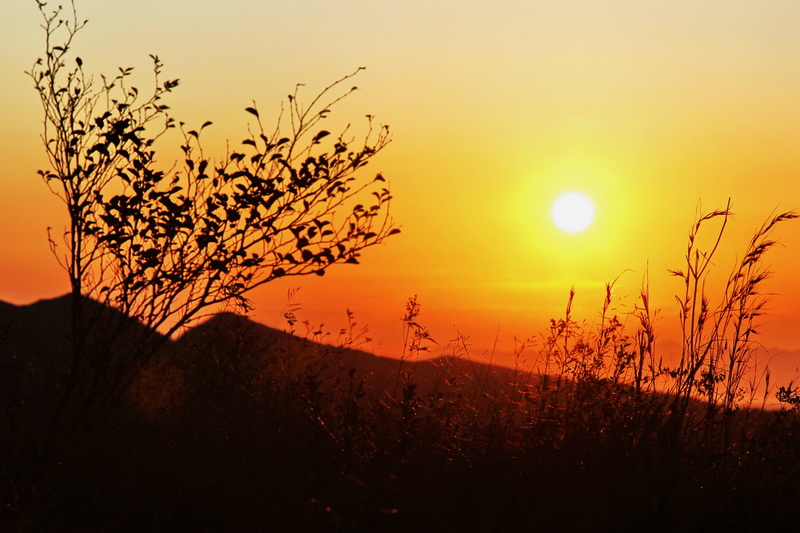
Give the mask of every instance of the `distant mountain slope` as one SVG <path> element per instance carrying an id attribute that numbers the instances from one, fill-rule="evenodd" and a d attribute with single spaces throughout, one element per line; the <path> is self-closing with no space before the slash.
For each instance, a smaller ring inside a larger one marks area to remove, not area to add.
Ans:
<path id="1" fill-rule="evenodd" d="M 74 365 L 72 355 L 72 296 L 67 295 L 20 306 L 0 301 L 0 403 L 15 410 L 31 410 L 39 414 L 52 411 L 59 402 L 61 393 L 67 389 L 70 375 L 76 375 L 71 401 L 73 405 L 95 396 L 100 389 L 92 384 L 110 382 L 126 372 L 128 368 L 137 366 L 136 349 L 144 343 L 163 343 L 166 339 L 119 312 L 90 299 L 84 299 L 82 313 L 88 327 L 85 342 L 87 356 Z"/>
<path id="2" fill-rule="evenodd" d="M 0 349 L 12 349 L 21 354 L 32 352 L 43 353 L 60 351 L 66 349 L 71 336 L 72 300 L 71 294 L 55 298 L 41 300 L 32 304 L 19 306 L 0 301 Z M 121 330 L 126 331 L 125 340 L 136 336 L 151 336 L 156 339 L 162 337 L 159 333 L 147 330 L 145 326 L 115 310 L 91 299 L 85 297 L 83 308 L 84 319 L 90 326 L 90 342 L 109 342 L 109 336 Z"/>
<path id="3" fill-rule="evenodd" d="M 218 363 L 232 367 L 251 368 L 254 360 L 265 358 L 285 371 L 309 373 L 329 382 L 347 376 L 352 370 L 355 379 L 363 379 L 373 392 L 391 391 L 402 378 L 402 373 L 410 371 L 420 393 L 432 392 L 446 383 L 490 388 L 514 379 L 513 369 L 450 356 L 416 361 L 379 356 L 360 349 L 319 343 L 255 322 L 244 316 L 228 313 L 221 313 L 187 331 L 175 344 L 179 349 L 215 358 Z M 528 374 L 516 378 L 526 380 L 532 379 Z"/>
<path id="4" fill-rule="evenodd" d="M 119 341 L 113 336 L 126 330 L 125 339 L 151 336 L 163 344 L 158 357 L 146 365 L 137 368 L 138 375 L 131 398 L 135 405 L 155 416 L 159 410 L 170 410 L 188 399 L 197 387 L 233 387 L 256 386 L 257 379 L 268 373 L 318 380 L 323 388 L 343 387 L 346 380 L 363 381 L 366 391 L 379 395 L 396 391 L 408 378 L 420 394 L 448 390 L 467 390 L 491 394 L 512 381 L 529 382 L 534 378 L 527 374 L 515 374 L 512 369 L 454 357 L 444 357 L 417 361 L 378 356 L 355 348 L 320 343 L 255 322 L 245 316 L 228 313 L 220 313 L 191 328 L 175 341 L 164 339 L 116 311 L 88 299 L 84 311 L 95 326 L 92 331 L 93 342 L 99 346 Z M 69 360 L 71 308 L 71 296 L 66 295 L 22 306 L 0 302 L 0 382 L 7 397 L 31 399 L 57 386 Z M 138 365 L 133 359 L 117 363 Z"/>

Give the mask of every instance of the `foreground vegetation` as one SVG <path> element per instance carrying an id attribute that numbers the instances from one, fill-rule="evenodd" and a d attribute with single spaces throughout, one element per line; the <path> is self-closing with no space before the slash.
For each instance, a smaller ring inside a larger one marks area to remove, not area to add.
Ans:
<path id="1" fill-rule="evenodd" d="M 628 318 L 612 314 L 611 286 L 594 328 L 576 323 L 567 308 L 564 318 L 554 319 L 536 346 L 519 345 L 517 368 L 502 370 L 472 362 L 462 342 L 434 363 L 416 362 L 431 343 L 415 299 L 410 300 L 405 318 L 406 347 L 401 359 L 376 364 L 378 359 L 353 349 L 358 329 L 345 331 L 339 346 L 329 346 L 266 330 L 241 317 L 223 315 L 188 333 L 146 368 L 115 412 L 73 441 L 46 442 L 28 426 L 23 411 L 34 417 L 38 398 L 4 399 L 4 501 L 3 530 L 406 531 L 740 531 L 795 529 L 800 495 L 800 417 L 797 391 L 791 384 L 771 389 L 766 374 L 753 365 L 753 320 L 765 303 L 758 289 L 767 276 L 761 266 L 775 224 L 795 217 L 790 213 L 777 215 L 758 231 L 715 307 L 703 290 L 713 252 L 698 250 L 698 233 L 713 221 L 724 223 L 730 213 L 724 209 L 699 218 L 690 236 L 685 270 L 673 272 L 684 280 L 688 291 L 678 300 L 684 321 L 683 350 L 669 366 L 657 356 L 647 289 Z M 773 412 L 762 408 L 767 394 L 776 394 L 784 408 Z M 6 359 L 6 371 L 29 377 L 36 364 L 11 366 Z M 532 371 L 520 362 L 533 354 Z"/>

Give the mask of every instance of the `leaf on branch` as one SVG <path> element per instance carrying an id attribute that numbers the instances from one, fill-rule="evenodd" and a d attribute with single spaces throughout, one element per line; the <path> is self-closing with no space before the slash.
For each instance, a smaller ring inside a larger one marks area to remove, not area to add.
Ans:
<path id="1" fill-rule="evenodd" d="M 322 130 L 315 135 L 312 142 L 315 144 L 320 142 L 320 140 L 329 135 L 330 135 L 330 131 Z"/>
<path id="2" fill-rule="evenodd" d="M 255 108 L 251 107 L 246 107 L 245 110 L 246 111 L 252 114 L 258 118 L 260 118 L 259 115 L 258 111 Z"/>
<path id="3" fill-rule="evenodd" d="M 116 226 L 119 222 L 119 220 L 115 217 L 111 215 L 101 214 L 100 217 L 103 221 L 111 227 L 112 227 Z"/>
<path id="4" fill-rule="evenodd" d="M 215 242 L 215 238 L 209 235 L 202 234 L 196 237 L 196 241 L 198 248 L 202 250 L 206 248 L 210 242 Z"/>
<path id="5" fill-rule="evenodd" d="M 107 145 L 102 143 L 97 143 L 90 149 L 88 153 L 90 154 L 93 152 L 99 152 L 105 156 L 109 156 L 109 153 Z"/>
<path id="6" fill-rule="evenodd" d="M 225 210 L 227 215 L 227 220 L 231 222 L 235 222 L 239 220 L 241 217 L 240 218 L 240 213 L 234 209 L 229 208 Z"/>
<path id="7" fill-rule="evenodd" d="M 211 121 L 207 121 L 205 122 L 204 122 L 200 129 L 204 129 L 204 128 L 213 124 Z"/>

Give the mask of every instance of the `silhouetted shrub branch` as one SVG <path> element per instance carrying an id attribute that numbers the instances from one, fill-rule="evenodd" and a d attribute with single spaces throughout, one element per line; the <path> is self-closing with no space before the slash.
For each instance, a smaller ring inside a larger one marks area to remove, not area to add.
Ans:
<path id="1" fill-rule="evenodd" d="M 398 232 L 389 215 L 391 196 L 382 174 L 365 177 L 364 168 L 390 141 L 389 129 L 367 117 L 367 133 L 359 140 L 346 129 L 335 135 L 321 126 L 336 104 L 357 89 L 346 86 L 361 69 L 339 79 L 320 92 L 308 106 L 301 105 L 297 86 L 274 125 L 267 129 L 255 104 L 245 109 L 256 122 L 239 148 L 217 161 L 205 156 L 200 138 L 209 121 L 196 130 L 177 122 L 183 137 L 183 163 L 164 170 L 156 166 L 156 143 L 166 131 L 177 126 L 162 98 L 178 87 L 178 80 L 161 81 L 163 64 L 152 55 L 154 86 L 145 93 L 130 84 L 133 68 L 121 68 L 115 76 L 96 81 L 85 71 L 83 59 L 70 53 L 75 36 L 86 25 L 77 18 L 75 4 L 49 12 L 44 2 L 37 2 L 44 20 L 45 52 L 29 72 L 42 103 L 44 118 L 43 142 L 51 167 L 39 172 L 50 189 L 65 203 L 70 221 L 61 244 L 51 236 L 50 246 L 69 278 L 73 295 L 72 360 L 62 389 L 67 403 L 89 367 L 105 377 L 97 382 L 94 397 L 105 398 L 127 387 L 135 369 L 155 353 L 157 346 L 210 306 L 231 301 L 247 306 L 246 292 L 280 277 L 321 274 L 334 264 L 357 263 L 361 252 Z M 85 316 L 84 296 L 111 306 L 150 329 L 164 332 L 164 337 L 144 336 L 125 348 L 115 344 L 120 332 L 107 336 L 105 345 L 86 346 L 96 317 Z"/>

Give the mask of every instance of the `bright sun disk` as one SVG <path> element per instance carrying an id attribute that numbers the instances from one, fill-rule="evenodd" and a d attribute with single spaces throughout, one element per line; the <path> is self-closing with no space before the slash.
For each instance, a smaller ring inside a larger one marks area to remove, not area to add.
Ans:
<path id="1" fill-rule="evenodd" d="M 591 201 L 586 195 L 575 192 L 569 192 L 558 197 L 552 206 L 551 215 L 554 222 L 561 230 L 572 233 L 576 233 L 587 229 L 592 222 L 594 217 L 594 207 Z"/>

